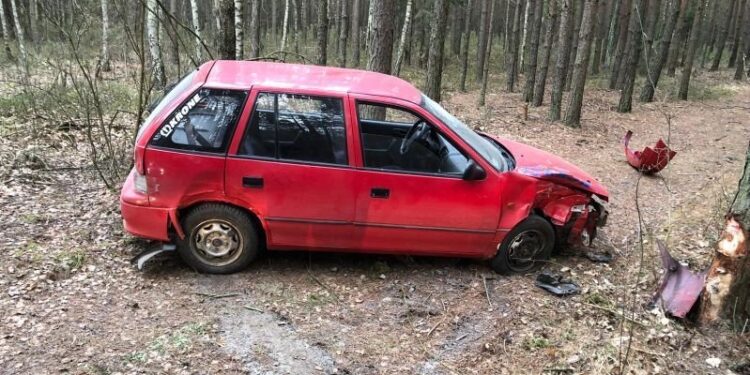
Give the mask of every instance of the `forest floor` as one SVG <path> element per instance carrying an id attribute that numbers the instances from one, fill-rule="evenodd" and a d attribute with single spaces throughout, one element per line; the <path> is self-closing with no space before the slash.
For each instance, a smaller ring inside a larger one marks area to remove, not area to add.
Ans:
<path id="1" fill-rule="evenodd" d="M 698 329 L 664 317 L 646 306 L 663 272 L 651 236 L 639 247 L 636 193 L 646 231 L 666 241 L 674 256 L 699 269 L 706 267 L 742 168 L 750 130 L 750 86 L 732 83 L 729 71 L 700 77 L 722 89 L 723 97 L 714 100 L 636 104 L 633 113 L 619 114 L 611 110 L 618 98 L 615 92 L 592 87 L 586 94 L 581 130 L 546 121 L 547 106 L 530 109 L 528 121 L 520 120 L 520 94 L 490 91 L 485 109 L 475 108 L 477 92 L 446 94 L 445 107 L 470 125 L 536 146 L 566 158 L 598 178 L 611 192 L 610 220 L 595 245 L 616 254 L 612 264 L 592 264 L 575 249 L 554 258 L 545 268 L 565 275 L 583 286 L 582 294 L 558 298 L 534 286 L 535 274 L 506 277 L 494 274 L 484 261 L 296 252 L 268 253 L 243 272 L 226 276 L 198 275 L 169 253 L 152 261 L 143 272 L 135 270 L 129 259 L 154 245 L 123 234 L 116 191 L 105 190 L 89 170 L 59 168 L 87 164 L 82 131 L 52 131 L 30 136 L 7 114 L 0 115 L 0 153 L 6 161 L 32 148 L 45 164 L 26 157 L 0 170 L 0 308 L 0 372 L 11 374 L 73 373 L 80 374 L 140 373 L 361 374 L 529 374 L 618 373 L 631 340 L 625 373 L 642 374 L 669 373 L 721 374 L 750 372 L 749 338 L 724 327 Z M 633 147 L 640 148 L 664 137 L 677 152 L 676 158 L 659 176 L 641 178 L 626 162 L 620 141 L 627 130 L 634 130 Z M 622 307 L 634 323 L 622 324 Z M 719 358 L 718 368 L 706 363 L 708 358 Z"/>

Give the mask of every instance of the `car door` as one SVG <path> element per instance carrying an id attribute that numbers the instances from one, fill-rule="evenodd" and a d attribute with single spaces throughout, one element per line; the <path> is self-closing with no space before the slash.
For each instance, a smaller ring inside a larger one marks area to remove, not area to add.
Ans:
<path id="1" fill-rule="evenodd" d="M 347 126 L 345 95 L 320 95 L 312 93 L 284 92 L 259 88 L 252 91 L 249 103 L 254 103 L 248 122 L 238 129 L 241 135 L 233 145 L 227 160 L 225 185 L 227 194 L 240 199 L 263 219 L 267 226 L 266 234 L 268 247 L 274 249 L 342 249 L 352 246 L 352 236 L 355 198 L 354 193 L 354 170 L 350 165 L 348 140 L 351 136 L 351 128 Z"/>
<path id="2" fill-rule="evenodd" d="M 439 126 L 436 120 L 418 107 L 392 99 L 358 96 L 352 98 L 350 104 L 356 117 L 361 159 L 356 180 L 356 207 L 355 222 L 361 247 L 366 250 L 435 255 L 481 256 L 491 254 L 500 214 L 500 194 L 496 174 L 488 172 L 485 179 L 477 181 L 462 180 L 462 172 L 472 159 L 479 163 L 478 156 L 463 147 L 455 136 Z M 402 139 L 417 121 L 425 121 L 435 133 L 431 141 L 440 145 L 432 155 L 425 145 L 414 143 L 405 154 L 401 153 Z M 483 163 L 484 169 L 491 168 Z"/>

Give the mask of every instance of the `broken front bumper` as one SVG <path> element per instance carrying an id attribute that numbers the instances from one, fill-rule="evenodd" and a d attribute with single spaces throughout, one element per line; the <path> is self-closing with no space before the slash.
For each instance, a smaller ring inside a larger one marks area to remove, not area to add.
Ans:
<path id="1" fill-rule="evenodd" d="M 581 244 L 590 246 L 597 235 L 597 229 L 606 225 L 609 213 L 607 207 L 607 202 L 595 195 L 593 195 L 589 204 L 575 206 L 571 208 L 571 217 L 564 227 L 562 232 L 568 243 L 576 245 Z"/>

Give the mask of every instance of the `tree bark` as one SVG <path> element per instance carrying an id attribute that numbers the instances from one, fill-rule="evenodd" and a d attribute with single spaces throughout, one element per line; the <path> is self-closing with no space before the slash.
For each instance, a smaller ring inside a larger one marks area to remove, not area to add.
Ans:
<path id="1" fill-rule="evenodd" d="M 284 12 L 282 28 L 282 35 L 280 51 L 286 51 L 286 46 L 288 35 L 288 30 L 290 7 L 290 0 L 285 0 Z"/>
<path id="2" fill-rule="evenodd" d="M 672 36 L 679 14 L 681 6 L 679 0 L 670 0 L 671 4 L 667 18 L 657 50 L 650 62 L 648 69 L 648 75 L 641 92 L 640 99 L 641 102 L 652 102 L 660 78 L 661 72 L 666 62 L 670 47 Z"/>
<path id="3" fill-rule="evenodd" d="M 317 65 L 327 65 L 327 53 L 328 31 L 328 0 L 319 0 L 317 27 L 317 52 L 318 56 Z"/>
<path id="4" fill-rule="evenodd" d="M 684 42 L 687 27 L 686 22 L 686 18 L 687 6 L 689 2 L 688 0 L 680 0 L 680 9 L 676 27 L 675 30 L 672 43 L 670 44 L 670 48 L 666 66 L 667 71 L 666 72 L 667 76 L 674 77 L 675 75 L 678 57 L 681 53 L 681 48 Z"/>
<path id="5" fill-rule="evenodd" d="M 631 0 L 623 0 L 620 4 L 617 25 L 617 41 L 611 62 L 611 71 L 609 83 L 609 89 L 615 89 L 619 88 L 618 83 L 622 81 L 620 78 L 622 70 L 623 60 L 623 56 L 626 51 L 629 26 L 632 6 L 631 5 Z"/>
<path id="6" fill-rule="evenodd" d="M 722 239 L 717 245 L 713 260 L 707 275 L 701 299 L 699 322 L 704 325 L 713 324 L 721 320 L 728 320 L 736 331 L 743 330 L 750 325 L 750 273 L 750 264 L 746 240 L 748 234 L 747 229 L 750 224 L 750 146 L 746 155 L 743 174 L 738 183 L 738 189 L 727 216 L 727 220 Z"/>
<path id="7" fill-rule="evenodd" d="M 737 17 L 736 22 L 734 42 L 732 48 L 732 52 L 728 63 L 728 67 L 731 68 L 735 67 L 735 65 L 739 51 L 741 51 L 744 36 L 744 32 L 743 28 L 745 25 L 746 20 L 747 4 L 747 0 L 741 0 L 738 2 Z"/>
<path id="8" fill-rule="evenodd" d="M 400 37 L 396 62 L 393 71 L 394 75 L 399 76 L 404 57 L 405 48 L 407 40 L 412 16 L 412 6 L 413 0 L 408 0 L 406 6 L 404 21 Z"/>
<path id="9" fill-rule="evenodd" d="M 572 127 L 580 127 L 580 122 L 584 91 L 589 63 L 592 41 L 594 36 L 596 20 L 594 20 L 597 10 L 599 0 L 586 0 L 584 5 L 581 28 L 581 34 L 579 38 L 579 45 L 573 72 L 572 76 L 571 93 L 565 119 L 565 124 Z"/>
<path id="10" fill-rule="evenodd" d="M 542 106 L 545 91 L 547 75 L 548 72 L 552 46 L 558 25 L 558 4 L 559 0 L 550 0 L 548 7 L 548 11 L 549 15 L 547 19 L 544 41 L 542 48 L 540 59 L 540 64 L 535 81 L 534 96 L 532 106 Z"/>
<path id="11" fill-rule="evenodd" d="M 553 85 L 551 95 L 551 101 L 549 119 L 553 121 L 559 120 L 561 115 L 561 107 L 563 92 L 567 71 L 571 39 L 569 36 L 572 31 L 572 23 L 573 17 L 571 5 L 571 0 L 560 0 L 560 10 L 561 14 L 560 27 L 557 56 L 555 65 Z"/>
<path id="12" fill-rule="evenodd" d="M 513 8 L 513 29 L 511 37 L 509 40 L 509 50 L 506 54 L 507 63 L 506 70 L 506 87 L 508 92 L 513 92 L 514 90 L 518 74 L 519 52 L 519 47 L 521 35 L 520 30 L 522 18 L 523 8 L 522 0 L 515 0 Z"/>
<path id="13" fill-rule="evenodd" d="M 190 0 L 191 8 L 191 12 L 193 28 L 196 37 L 195 40 L 195 49 L 196 61 L 202 61 L 202 48 L 203 48 L 201 40 L 201 26 L 199 16 L 199 12 L 197 0 Z"/>
<path id="14" fill-rule="evenodd" d="M 687 53 L 681 75 L 678 94 L 678 98 L 682 100 L 687 100 L 690 80 L 694 61 L 698 46 L 701 41 L 701 27 L 704 9 L 703 0 L 698 0 L 693 18 Z"/>
<path id="15" fill-rule="evenodd" d="M 245 0 L 234 0 L 234 21 L 235 43 L 236 59 L 240 60 L 244 60 L 244 20 L 243 13 L 244 15 L 243 7 Z"/>
<path id="16" fill-rule="evenodd" d="M 481 2 L 480 9 L 479 29 L 477 34 L 478 36 L 477 52 L 476 81 L 478 82 L 482 79 L 486 46 L 489 35 L 488 24 L 488 14 L 490 2 L 491 0 L 477 0 Z M 517 1 L 521 0 L 512 0 Z"/>
<path id="17" fill-rule="evenodd" d="M 461 67 L 460 90 L 464 93 L 466 90 L 466 84 L 468 68 L 468 59 L 469 45 L 471 38 L 471 10 L 472 0 L 466 0 L 463 30 L 462 39 L 463 37 L 461 56 Z"/>
<path id="18" fill-rule="evenodd" d="M 591 74 L 598 75 L 600 70 L 603 49 L 606 44 L 607 31 L 609 30 L 607 20 L 608 5 L 606 2 L 598 6 L 598 10 L 595 22 L 596 23 L 595 30 L 596 30 L 593 42 L 593 54 L 591 68 Z"/>
<path id="19" fill-rule="evenodd" d="M 370 35 L 368 43 L 368 55 L 367 70 L 390 74 L 392 66 L 392 56 L 394 36 L 395 20 L 395 0 L 371 0 L 370 14 L 371 20 L 370 31 Z"/>
<path id="20" fill-rule="evenodd" d="M 492 0 L 492 3 L 490 7 L 489 26 L 490 31 L 487 40 L 486 47 L 486 51 L 484 51 L 484 59 L 485 63 L 482 75 L 482 84 L 478 101 L 479 106 L 485 106 L 486 93 L 488 84 L 489 68 L 489 63 L 491 54 L 493 34 L 492 31 L 494 19 L 494 15 L 495 5 L 496 1 Z"/>
<path id="21" fill-rule="evenodd" d="M 451 53 L 455 56 L 460 56 L 461 48 L 462 24 L 462 8 L 455 4 L 452 8 L 451 16 L 452 20 L 451 25 Z"/>
<path id="22" fill-rule="evenodd" d="M 161 52 L 161 48 L 158 37 L 158 19 L 155 13 L 158 9 L 156 0 L 148 0 L 147 7 L 147 37 L 151 59 L 153 87 L 159 90 L 164 87 L 166 80 L 164 66 Z"/>
<path id="23" fill-rule="evenodd" d="M 231 60 L 236 58 L 236 49 L 234 23 L 235 17 L 234 4 L 234 0 L 220 0 L 219 14 L 219 18 L 221 27 L 219 31 L 219 42 L 218 51 L 220 59 L 227 59 Z"/>
<path id="24" fill-rule="evenodd" d="M 108 5 L 108 0 L 101 0 L 100 3 L 102 14 L 102 47 L 101 54 L 99 62 L 102 71 L 109 72 L 111 69 L 110 59 L 109 44 L 109 28 Z M 0 5 L 0 11 L 2 11 L 2 5 Z"/>
<path id="25" fill-rule="evenodd" d="M 341 1 L 339 28 L 339 33 L 338 37 L 339 41 L 339 67 L 346 67 L 347 63 L 348 41 L 349 30 L 348 27 L 349 20 L 348 11 L 348 1 Z"/>
<path id="26" fill-rule="evenodd" d="M 738 0 L 733 0 L 731 5 L 728 11 L 724 22 L 719 23 L 719 33 L 717 37 L 716 52 L 714 55 L 711 67 L 710 67 L 709 71 L 718 71 L 721 60 L 722 55 L 724 50 L 727 38 L 729 25 L 733 16 L 733 10 L 736 9 L 736 4 Z"/>
<path id="27" fill-rule="evenodd" d="M 584 0 L 574 0 L 573 2 L 575 5 L 575 16 L 573 34 L 572 32 L 571 50 L 568 63 L 569 65 L 567 72 L 571 72 L 575 63 L 578 51 L 579 40 L 582 20 L 583 14 Z M 565 91 L 568 91 L 570 89 L 572 80 L 572 74 L 567 74 L 565 84 Z"/>
<path id="28" fill-rule="evenodd" d="M 735 72 L 734 79 L 739 81 L 744 80 L 745 76 L 744 67 L 745 69 L 745 60 L 747 56 L 748 44 L 748 33 L 750 33 L 750 25 L 747 24 L 748 14 L 748 9 L 743 5 L 742 19 L 739 21 L 742 25 L 738 33 L 737 39 L 738 49 L 738 55 L 735 64 Z"/>
<path id="29" fill-rule="evenodd" d="M 10 44 L 10 33 L 6 19 L 5 14 L 4 6 L 3 5 L 2 0 L 0 0 L 0 25 L 2 28 L 4 49 L 6 54 L 7 60 L 14 61 L 15 59 L 11 51 Z"/>
<path id="30" fill-rule="evenodd" d="M 278 4 L 280 0 L 271 0 L 271 12 L 270 10 L 271 23 L 270 27 L 271 31 L 272 40 L 274 44 L 278 43 Z M 326 12 L 327 14 L 327 7 Z"/>
<path id="31" fill-rule="evenodd" d="M 623 67 L 623 81 L 620 99 L 618 105 L 617 111 L 623 113 L 632 111 L 632 95 L 639 62 L 641 57 L 642 45 L 642 41 L 641 20 L 645 13 L 646 9 L 646 0 L 637 0 L 634 2 L 633 15 L 630 21 L 629 32 L 628 51 L 628 55 Z"/>
<path id="32" fill-rule="evenodd" d="M 360 9 L 360 0 L 353 0 L 352 21 L 352 30 L 353 52 L 352 58 L 354 67 L 358 67 L 360 63 L 361 48 L 361 44 Z"/>
<path id="33" fill-rule="evenodd" d="M 251 0 L 251 9 L 250 30 L 251 34 L 250 39 L 251 46 L 250 55 L 251 58 L 256 58 L 260 56 L 261 45 L 260 38 L 261 31 L 260 28 L 260 10 L 261 12 L 260 3 L 261 0 Z"/>
<path id="34" fill-rule="evenodd" d="M 543 2 L 542 0 L 530 0 L 529 5 L 529 16 L 532 23 L 529 35 L 527 59 L 524 71 L 525 78 L 524 95 L 524 102 L 530 102 L 533 100 L 537 66 L 537 62 L 540 28 L 541 30 Z"/>
<path id="35" fill-rule="evenodd" d="M 14 23 L 16 35 L 19 51 L 20 61 L 25 73 L 27 79 L 29 75 L 28 66 L 28 57 L 26 49 L 24 34 L 23 28 L 22 28 L 17 7 L 17 0 L 10 0 L 11 6 L 12 15 Z"/>
<path id="36" fill-rule="evenodd" d="M 441 101 L 441 88 L 443 60 L 448 11 L 448 0 L 434 0 L 433 19 L 428 57 L 428 64 L 425 88 L 425 94 L 437 102 Z"/>

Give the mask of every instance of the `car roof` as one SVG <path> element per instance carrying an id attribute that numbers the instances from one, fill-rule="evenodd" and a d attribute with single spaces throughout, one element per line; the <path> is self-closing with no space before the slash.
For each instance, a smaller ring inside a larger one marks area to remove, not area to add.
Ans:
<path id="1" fill-rule="evenodd" d="M 253 61 L 223 60 L 218 60 L 213 63 L 204 83 L 208 86 L 248 89 L 252 86 L 260 86 L 276 88 L 300 89 L 326 91 L 338 93 L 353 93 L 400 98 L 416 104 L 421 104 L 421 92 L 409 83 L 397 77 L 375 72 L 353 69 L 311 65 Z"/>

